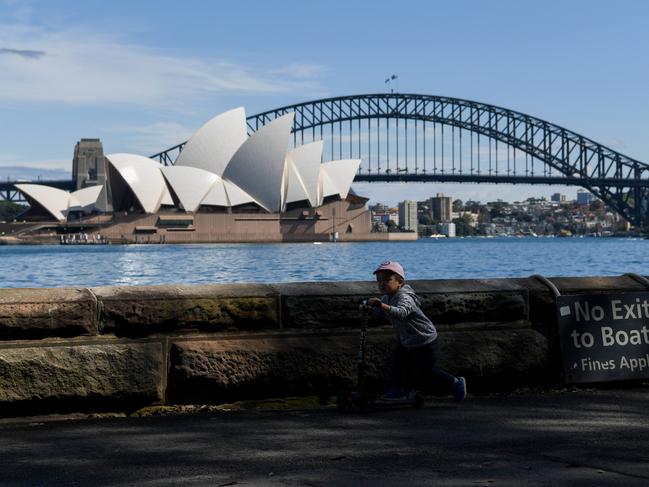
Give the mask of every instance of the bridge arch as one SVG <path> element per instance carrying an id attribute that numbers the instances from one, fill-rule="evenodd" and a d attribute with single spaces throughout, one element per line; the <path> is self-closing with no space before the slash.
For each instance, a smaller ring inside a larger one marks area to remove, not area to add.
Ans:
<path id="1" fill-rule="evenodd" d="M 489 104 L 456 98 L 429 95 L 391 93 L 346 96 L 322 99 L 286 106 L 247 117 L 248 128 L 252 131 L 289 112 L 294 112 L 293 140 L 295 145 L 325 138 L 325 159 L 363 158 L 356 181 L 411 181 L 573 185 L 582 187 L 596 195 L 635 226 L 649 226 L 649 165 L 620 153 L 579 134 L 547 121 L 523 113 Z M 172 164 L 183 143 L 153 156 L 165 164 Z"/>

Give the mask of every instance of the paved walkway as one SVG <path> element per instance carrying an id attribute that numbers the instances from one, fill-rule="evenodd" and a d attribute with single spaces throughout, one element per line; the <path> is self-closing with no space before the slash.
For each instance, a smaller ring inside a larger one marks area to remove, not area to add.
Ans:
<path id="1" fill-rule="evenodd" d="M 341 414 L 333 408 L 289 411 L 252 411 L 137 418 L 61 421 L 23 420 L 15 424 L 0 423 L 0 486 L 28 485 L 213 486 L 272 486 L 289 485 L 334 486 L 430 485 L 447 486 L 596 486 L 600 485 L 649 486 L 649 420 L 647 412 L 649 389 L 635 389 L 473 397 L 461 405 L 445 399 L 431 403 L 420 410 L 376 411 L 371 413 Z"/>

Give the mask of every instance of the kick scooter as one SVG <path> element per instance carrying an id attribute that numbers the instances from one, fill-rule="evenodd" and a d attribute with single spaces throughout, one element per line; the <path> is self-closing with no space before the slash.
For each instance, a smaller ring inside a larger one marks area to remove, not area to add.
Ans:
<path id="1" fill-rule="evenodd" d="M 367 300 L 362 300 L 359 307 L 361 314 L 361 326 L 359 336 L 359 344 L 357 358 L 357 390 L 353 391 L 340 391 L 337 397 L 337 403 L 338 409 L 343 411 L 355 408 L 362 410 L 372 410 L 378 408 L 390 408 L 408 406 L 419 408 L 424 405 L 425 399 L 422 393 L 418 391 L 412 391 L 405 399 L 391 400 L 384 400 L 372 393 L 365 390 L 365 368 L 366 346 L 368 328 L 369 312 L 370 310 L 367 304 Z"/>

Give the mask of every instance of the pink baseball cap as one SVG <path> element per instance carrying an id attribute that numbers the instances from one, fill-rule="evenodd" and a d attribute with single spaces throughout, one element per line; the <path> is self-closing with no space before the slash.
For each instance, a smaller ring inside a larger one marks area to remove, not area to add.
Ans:
<path id="1" fill-rule="evenodd" d="M 398 275 L 405 280 L 405 272 L 402 266 L 398 262 L 392 261 L 387 261 L 382 263 L 374 270 L 373 275 L 381 271 L 389 271 L 394 273 Z"/>

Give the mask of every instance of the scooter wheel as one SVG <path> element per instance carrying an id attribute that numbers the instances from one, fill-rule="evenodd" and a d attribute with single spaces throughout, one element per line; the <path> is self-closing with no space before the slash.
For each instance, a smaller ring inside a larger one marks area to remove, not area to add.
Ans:
<path id="1" fill-rule="evenodd" d="M 420 408 L 424 405 L 425 401 L 425 398 L 423 394 L 419 392 L 415 393 L 412 399 L 413 401 L 413 406 L 416 408 Z"/>

